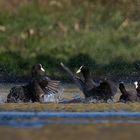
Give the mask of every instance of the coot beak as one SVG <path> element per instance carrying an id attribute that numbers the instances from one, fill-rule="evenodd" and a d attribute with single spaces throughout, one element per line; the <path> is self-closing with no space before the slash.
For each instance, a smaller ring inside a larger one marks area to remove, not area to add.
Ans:
<path id="1" fill-rule="evenodd" d="M 77 74 L 81 72 L 81 69 L 80 69 L 76 71 L 76 75 Z"/>
<path id="2" fill-rule="evenodd" d="M 138 82 L 136 81 L 135 80 L 134 84 L 137 89 L 138 87 Z"/>
<path id="3" fill-rule="evenodd" d="M 81 66 L 76 72 L 76 74 L 80 73 L 83 66 Z"/>
<path id="4" fill-rule="evenodd" d="M 45 70 L 41 65 L 41 71 L 45 72 Z"/>

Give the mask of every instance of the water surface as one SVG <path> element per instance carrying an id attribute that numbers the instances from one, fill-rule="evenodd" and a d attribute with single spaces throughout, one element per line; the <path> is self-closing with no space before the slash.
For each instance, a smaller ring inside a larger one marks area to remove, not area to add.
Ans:
<path id="1" fill-rule="evenodd" d="M 36 128 L 41 127 L 46 125 L 55 124 L 65 124 L 69 125 L 74 124 L 74 125 L 83 124 L 92 124 L 111 123 L 120 123 L 125 124 L 123 123 L 139 124 L 140 126 L 140 112 L 0 112 L 0 126 L 17 127 L 31 127 Z"/>

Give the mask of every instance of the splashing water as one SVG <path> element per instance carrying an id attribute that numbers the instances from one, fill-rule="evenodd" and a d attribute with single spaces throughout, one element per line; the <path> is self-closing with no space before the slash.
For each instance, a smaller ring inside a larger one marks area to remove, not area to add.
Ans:
<path id="1" fill-rule="evenodd" d="M 6 96 L 4 96 L 0 95 L 0 103 L 5 103 L 7 99 Z"/>
<path id="2" fill-rule="evenodd" d="M 44 95 L 43 97 L 43 101 L 41 101 L 45 103 L 46 102 L 52 102 L 56 103 L 59 102 L 59 101 L 55 94 L 47 94 L 49 95 Z"/>
<path id="3" fill-rule="evenodd" d="M 92 97 L 90 97 L 86 98 L 86 99 L 80 96 L 81 95 L 76 95 L 72 97 L 72 99 L 61 98 L 63 99 L 59 100 L 59 103 L 67 103 L 65 104 L 70 103 L 81 103 L 85 104 L 96 103 L 106 103 L 106 102 L 111 104 L 116 102 L 112 99 L 108 99 L 107 101 L 102 100 L 98 100 Z"/>
<path id="4" fill-rule="evenodd" d="M 64 89 L 64 88 L 61 87 L 58 92 L 57 94 L 52 93 L 46 94 L 44 94 L 41 100 L 41 102 L 46 103 L 59 103 L 59 102 L 62 98 L 63 93 Z"/>
<path id="5" fill-rule="evenodd" d="M 85 99 L 85 98 L 80 96 L 80 93 L 76 91 L 74 94 L 76 96 L 74 96 L 70 99 L 64 98 L 64 93 L 65 95 L 64 89 L 64 85 L 62 88 L 62 84 L 59 88 L 58 93 L 56 94 L 53 93 L 45 94 L 41 97 L 40 102 L 45 103 L 87 103 L 85 104 L 90 103 L 101 103 L 105 101 L 100 100 L 100 101 L 91 97 Z M 0 90 L 1 88 L 0 95 L 0 104 L 5 103 L 7 99 L 7 97 L 6 97 L 9 92 L 10 88 L 16 85 L 10 84 L 0 84 Z M 106 102 L 109 103 L 115 103 L 115 100 L 111 99 L 113 100 L 110 99 Z M 18 103 L 22 102 L 19 99 Z M 66 87 L 67 89 L 67 86 Z"/>

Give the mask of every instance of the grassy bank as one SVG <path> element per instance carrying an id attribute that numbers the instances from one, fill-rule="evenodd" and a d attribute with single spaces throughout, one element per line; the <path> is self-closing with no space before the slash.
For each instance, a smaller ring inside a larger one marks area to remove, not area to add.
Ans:
<path id="1" fill-rule="evenodd" d="M 97 111 L 101 112 L 106 111 L 130 111 L 135 112 L 140 111 L 140 104 L 138 103 L 129 103 L 131 104 L 117 103 L 110 104 L 106 103 L 90 104 L 76 104 L 78 103 L 72 104 L 56 104 L 54 103 L 50 104 L 32 103 L 26 103 L 28 104 L 21 103 L 15 104 L 10 103 L 6 104 L 0 104 L 0 111 L 32 111 L 62 111 L 79 112 L 83 112 L 87 111 L 88 112 Z"/>
<path id="2" fill-rule="evenodd" d="M 62 61 L 74 70 L 82 64 L 87 64 L 94 70 L 95 75 L 101 75 L 105 74 L 112 75 L 135 75 L 139 74 L 140 66 L 139 68 L 140 58 L 139 52 L 140 42 L 140 17 L 139 19 L 140 8 L 137 1 L 124 1 L 116 0 L 118 1 L 95 0 L 93 1 L 89 0 L 85 1 L 81 0 L 71 0 L 67 1 L 63 0 L 31 0 L 30 2 L 23 0 L 22 3 L 17 0 L 12 0 L 4 1 L 0 0 L 0 75 L 21 75 L 19 76 L 28 75 L 33 64 L 38 63 L 42 63 L 46 68 L 49 74 L 53 76 L 65 77 L 65 75 L 58 64 Z"/>

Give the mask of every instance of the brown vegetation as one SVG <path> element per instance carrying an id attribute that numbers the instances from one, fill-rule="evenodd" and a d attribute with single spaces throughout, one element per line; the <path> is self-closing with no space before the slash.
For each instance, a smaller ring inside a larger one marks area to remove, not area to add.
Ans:
<path id="1" fill-rule="evenodd" d="M 49 103 L 45 104 L 37 103 L 6 103 L 4 104 L 0 104 L 0 111 L 64 111 L 81 112 L 88 111 L 86 112 L 94 111 L 92 112 L 100 111 L 98 112 L 107 111 L 131 111 L 133 112 L 138 111 L 139 113 L 140 109 L 140 104 L 138 103 L 126 103 L 128 104 L 122 103 L 100 103 L 92 104 L 94 103 L 86 104 L 75 103 L 63 104 Z"/>
<path id="2" fill-rule="evenodd" d="M 6 140 L 50 140 L 74 140 L 78 139 L 83 140 L 87 139 L 90 140 L 113 140 L 111 139 L 118 140 L 133 140 L 131 139 L 139 140 L 140 135 L 139 133 L 140 125 L 136 124 L 96 124 L 92 125 L 49 125 L 45 127 L 37 129 L 33 129 L 29 128 L 28 129 L 20 128 L 0 128 L 0 133 L 1 139 Z"/>

